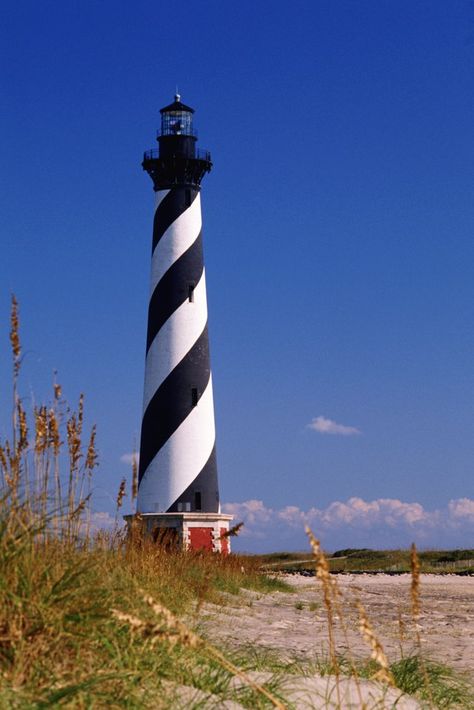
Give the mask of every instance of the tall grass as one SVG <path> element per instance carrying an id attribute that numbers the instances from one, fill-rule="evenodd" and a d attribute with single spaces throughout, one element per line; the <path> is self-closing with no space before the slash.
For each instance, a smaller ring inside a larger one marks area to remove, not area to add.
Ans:
<path id="1" fill-rule="evenodd" d="M 82 394 L 76 409 L 71 409 L 63 398 L 61 386 L 54 381 L 50 403 L 28 408 L 20 394 L 22 351 L 18 303 L 12 298 L 10 337 L 13 369 L 13 395 L 11 433 L 0 442 L 0 707 L 13 707 L 172 707 L 179 684 L 190 685 L 207 693 L 217 691 L 225 697 L 231 678 L 236 675 L 248 684 L 253 707 L 260 707 L 263 702 L 282 709 L 282 703 L 271 691 L 250 679 L 217 649 L 202 640 L 192 631 L 192 615 L 206 599 L 217 601 L 223 591 L 237 592 L 244 586 L 261 590 L 285 588 L 284 583 L 261 576 L 257 561 L 174 550 L 170 552 L 141 537 L 139 524 L 131 537 L 124 534 L 118 519 L 126 491 L 125 478 L 119 484 L 116 503 L 116 525 L 113 533 L 94 532 L 91 525 L 91 497 L 94 473 L 98 465 L 95 426 L 84 433 L 84 398 Z M 132 499 L 137 495 L 136 462 L 132 471 Z M 190 619 L 187 625 L 177 618 L 185 612 Z"/>

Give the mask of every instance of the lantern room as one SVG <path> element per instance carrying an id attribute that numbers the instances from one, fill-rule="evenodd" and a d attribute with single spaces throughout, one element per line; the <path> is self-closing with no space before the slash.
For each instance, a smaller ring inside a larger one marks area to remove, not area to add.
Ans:
<path id="1" fill-rule="evenodd" d="M 195 157 L 195 144 L 197 135 L 193 128 L 193 117 L 194 109 L 182 103 L 180 95 L 176 93 L 174 102 L 160 110 L 161 116 L 161 128 L 158 134 L 158 140 L 160 147 L 160 157 L 163 158 L 174 156 L 179 157 Z"/>

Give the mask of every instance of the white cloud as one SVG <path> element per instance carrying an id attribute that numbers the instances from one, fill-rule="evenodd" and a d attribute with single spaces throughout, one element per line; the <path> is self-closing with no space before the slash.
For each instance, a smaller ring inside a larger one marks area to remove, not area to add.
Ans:
<path id="1" fill-rule="evenodd" d="M 134 459 L 136 459 L 138 465 L 139 459 L 139 454 L 135 452 L 131 452 L 133 453 L 127 453 L 123 454 L 120 458 L 120 462 L 131 466 L 133 462 Z"/>
<path id="2" fill-rule="evenodd" d="M 471 546 L 474 533 L 474 500 L 466 498 L 451 500 L 444 508 L 429 510 L 417 502 L 405 502 L 398 499 L 383 498 L 367 501 L 359 497 L 352 497 L 345 501 L 334 501 L 322 509 L 314 507 L 304 510 L 296 506 L 288 506 L 278 509 L 267 507 L 262 500 L 251 500 L 240 503 L 223 504 L 223 511 L 234 515 L 236 520 L 244 522 L 241 542 L 236 541 L 236 547 L 242 549 L 303 549 L 307 546 L 303 530 L 306 522 L 329 549 L 339 547 L 392 547 L 405 546 L 414 541 L 421 546 L 454 547 Z"/>
<path id="3" fill-rule="evenodd" d="M 451 517 L 456 521 L 460 519 L 468 520 L 474 522 L 474 500 L 466 498 L 460 498 L 462 499 L 451 500 L 448 505 Z"/>
<path id="4" fill-rule="evenodd" d="M 347 436 L 362 434 L 358 428 L 337 423 L 334 421 L 323 416 L 319 416 L 311 420 L 307 427 L 322 434 L 327 434 Z"/>

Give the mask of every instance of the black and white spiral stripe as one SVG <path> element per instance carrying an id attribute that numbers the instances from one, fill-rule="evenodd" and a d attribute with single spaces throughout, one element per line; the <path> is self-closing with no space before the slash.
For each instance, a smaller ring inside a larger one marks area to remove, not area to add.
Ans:
<path id="1" fill-rule="evenodd" d="M 150 302 L 149 306 L 143 413 L 140 452 L 138 512 L 171 512 L 200 509 L 206 512 L 219 512 L 219 506 L 215 449 L 215 429 L 207 325 L 207 304 L 201 233 L 202 224 L 199 188 L 178 185 L 170 189 L 157 191 L 157 204 L 154 221 Z"/>

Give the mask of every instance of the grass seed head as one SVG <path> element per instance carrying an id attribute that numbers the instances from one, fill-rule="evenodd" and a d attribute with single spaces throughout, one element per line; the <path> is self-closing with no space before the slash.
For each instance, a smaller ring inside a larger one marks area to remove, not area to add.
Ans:
<path id="1" fill-rule="evenodd" d="M 34 409 L 35 425 L 35 453 L 40 454 L 44 452 L 48 445 L 48 414 L 45 406 L 41 406 Z"/>
<path id="2" fill-rule="evenodd" d="M 73 413 L 66 423 L 67 438 L 70 461 L 70 465 L 73 470 L 77 468 L 78 463 L 81 457 L 81 429 L 82 423 L 80 426 L 78 419 Z"/>
<path id="3" fill-rule="evenodd" d="M 135 451 L 132 457 L 132 484 L 131 493 L 132 501 L 136 499 L 138 494 L 138 458 Z"/>
<path id="4" fill-rule="evenodd" d="M 85 466 L 88 471 L 92 472 L 93 468 L 99 464 L 97 464 L 98 456 L 97 451 L 95 446 L 96 432 L 96 425 L 93 425 L 90 436 L 87 452 Z"/>
<path id="5" fill-rule="evenodd" d="M 55 456 L 58 456 L 61 446 L 60 434 L 59 429 L 59 423 L 55 411 L 50 408 L 48 416 L 48 443 L 52 448 Z"/>
<path id="6" fill-rule="evenodd" d="M 394 680 L 389 668 L 389 664 L 383 648 L 375 633 L 362 603 L 358 600 L 356 604 L 359 614 L 359 629 L 363 637 L 371 649 L 371 657 L 377 664 L 379 668 L 373 678 L 394 686 Z"/>
<path id="7" fill-rule="evenodd" d="M 12 350 L 14 366 L 14 375 L 17 376 L 20 368 L 21 346 L 19 334 L 19 326 L 18 303 L 16 297 L 12 294 L 11 303 L 11 312 L 10 323 L 11 327 L 10 332 L 10 339 Z"/>
<path id="8" fill-rule="evenodd" d="M 18 453 L 20 454 L 28 448 L 28 437 L 27 418 L 26 413 L 22 406 L 20 399 L 18 399 L 17 404 L 18 428 L 19 437 L 18 438 L 17 445 Z"/>
<path id="9" fill-rule="evenodd" d="M 244 522 L 242 521 L 232 527 L 227 531 L 226 531 L 219 536 L 221 540 L 229 537 L 236 536 L 237 536 L 244 525 Z"/>
<path id="10" fill-rule="evenodd" d="M 123 478 L 120 484 L 117 496 L 116 502 L 117 506 L 117 510 L 119 510 L 122 506 L 124 497 L 126 496 L 126 492 L 125 490 L 126 484 L 126 480 L 127 479 Z"/>

